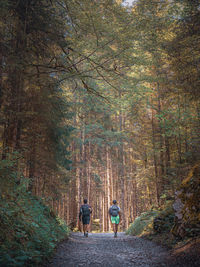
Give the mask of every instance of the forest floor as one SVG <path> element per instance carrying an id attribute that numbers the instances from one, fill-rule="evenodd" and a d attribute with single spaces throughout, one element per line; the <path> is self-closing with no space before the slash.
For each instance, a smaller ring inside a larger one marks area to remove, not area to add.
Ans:
<path id="1" fill-rule="evenodd" d="M 111 267 L 116 267 L 141 266 L 145 267 L 150 266 L 170 266 L 166 263 L 166 259 L 170 253 L 166 249 L 161 247 L 150 241 L 137 237 L 133 236 L 125 235 L 125 233 L 118 233 L 118 237 L 114 239 L 113 234 L 109 233 L 90 233 L 88 238 L 84 237 L 82 233 L 73 233 L 68 240 L 63 241 L 58 247 L 56 253 L 54 257 L 49 264 L 48 267 L 69 267 L 92 266 L 96 267 L 100 266 Z"/>

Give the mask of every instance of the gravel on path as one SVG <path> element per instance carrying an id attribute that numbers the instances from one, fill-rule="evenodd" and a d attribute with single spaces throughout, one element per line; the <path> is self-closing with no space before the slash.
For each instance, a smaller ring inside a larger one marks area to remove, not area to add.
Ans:
<path id="1" fill-rule="evenodd" d="M 82 233 L 73 233 L 68 239 L 60 244 L 54 257 L 49 264 L 48 267 L 87 267 L 91 266 L 96 267 L 100 266 L 107 267 L 127 267 L 132 266 L 136 267 L 140 266 L 144 267 L 153 266 L 161 267 L 167 266 L 164 260 L 168 256 L 168 251 L 152 242 L 141 238 L 127 235 L 124 233 L 118 233 L 118 237 L 114 238 L 112 233 L 90 233 L 88 237 L 84 237 Z"/>

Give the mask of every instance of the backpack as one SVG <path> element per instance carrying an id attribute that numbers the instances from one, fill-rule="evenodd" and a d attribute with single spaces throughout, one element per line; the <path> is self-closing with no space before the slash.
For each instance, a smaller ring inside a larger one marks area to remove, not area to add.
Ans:
<path id="1" fill-rule="evenodd" d="M 114 217 L 117 217 L 119 213 L 119 207 L 116 205 L 112 205 L 110 208 L 110 215 Z"/>
<path id="2" fill-rule="evenodd" d="M 81 210 L 82 216 L 89 216 L 91 212 L 90 207 L 90 206 L 86 204 L 81 206 Z"/>

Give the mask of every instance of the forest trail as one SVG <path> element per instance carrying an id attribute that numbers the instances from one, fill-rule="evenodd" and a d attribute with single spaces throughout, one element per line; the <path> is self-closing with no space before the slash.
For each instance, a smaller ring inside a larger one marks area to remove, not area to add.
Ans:
<path id="1" fill-rule="evenodd" d="M 60 244 L 54 257 L 48 266 L 49 267 L 69 267 L 92 266 L 96 267 L 100 266 L 109 267 L 127 267 L 132 266 L 136 267 L 140 266 L 144 267 L 153 266 L 168 266 L 165 262 L 164 264 L 165 259 L 168 255 L 168 251 L 152 242 L 147 240 L 142 239 L 138 237 L 130 236 L 124 234 L 126 233 L 119 233 L 117 238 L 113 238 L 113 234 L 109 233 L 90 233 L 88 238 L 84 237 L 82 233 L 73 233 L 68 239 Z"/>

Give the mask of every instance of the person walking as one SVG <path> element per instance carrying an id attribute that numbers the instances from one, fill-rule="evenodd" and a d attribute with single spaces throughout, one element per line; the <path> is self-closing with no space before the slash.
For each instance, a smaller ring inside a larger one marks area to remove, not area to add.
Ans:
<path id="1" fill-rule="evenodd" d="M 87 204 L 87 199 L 84 199 L 83 203 L 85 204 L 81 205 L 79 215 L 79 220 L 82 221 L 84 234 L 85 237 L 88 237 L 89 226 L 91 213 L 92 213 L 92 209 L 90 205 Z"/>
<path id="2" fill-rule="evenodd" d="M 113 204 L 109 209 L 109 214 L 111 223 L 113 227 L 114 237 L 116 238 L 117 236 L 118 226 L 121 220 L 121 215 L 120 208 L 121 207 L 117 206 L 117 201 L 115 200 L 113 200 Z"/>

